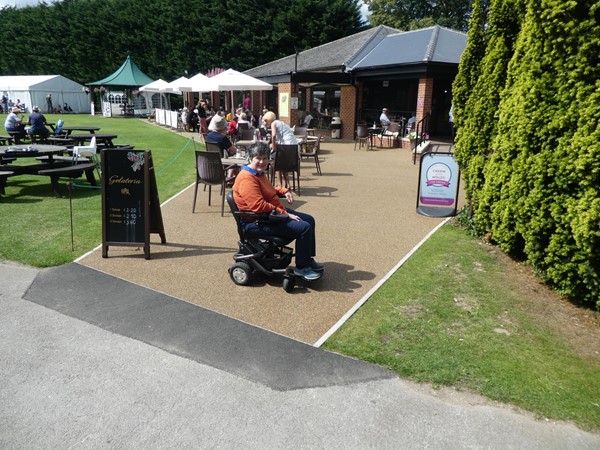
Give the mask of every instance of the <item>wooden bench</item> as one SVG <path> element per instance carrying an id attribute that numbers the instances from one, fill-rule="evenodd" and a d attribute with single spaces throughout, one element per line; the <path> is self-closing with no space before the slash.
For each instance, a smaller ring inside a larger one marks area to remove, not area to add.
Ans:
<path id="1" fill-rule="evenodd" d="M 6 130 L 9 135 L 13 140 L 15 144 L 20 144 L 26 139 L 27 135 L 27 133 L 23 131 L 10 131 Z"/>
<path id="2" fill-rule="evenodd" d="M 88 182 L 93 186 L 98 186 L 94 175 L 94 171 L 97 165 L 93 163 L 87 163 L 85 164 L 79 164 L 56 168 L 40 170 L 37 174 L 50 176 L 52 188 L 57 198 L 62 197 L 58 182 L 59 178 L 66 177 L 71 179 L 80 177 L 85 173 Z"/>
<path id="3" fill-rule="evenodd" d="M 53 155 L 52 159 L 56 162 L 57 161 L 62 161 L 72 163 L 73 161 L 73 157 L 71 156 L 61 156 Z M 88 163 L 91 161 L 88 158 L 80 156 L 77 161 L 77 164 Z M 36 160 L 41 161 L 43 161 L 47 162 L 49 160 L 49 156 L 45 155 L 46 156 L 41 156 L 36 158 Z"/>
<path id="4" fill-rule="evenodd" d="M 1 199 L 1 195 L 5 193 L 5 191 L 6 181 L 8 177 L 14 174 L 14 172 L 10 171 L 0 170 L 0 197 Z"/>
<path id="5" fill-rule="evenodd" d="M 0 145 L 4 146 L 8 146 L 13 144 L 14 140 L 12 136 L 0 136 Z"/>

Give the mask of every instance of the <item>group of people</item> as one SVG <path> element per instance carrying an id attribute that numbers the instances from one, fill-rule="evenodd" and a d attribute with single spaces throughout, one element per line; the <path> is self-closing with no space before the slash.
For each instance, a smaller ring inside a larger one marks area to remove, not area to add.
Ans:
<path id="1" fill-rule="evenodd" d="M 32 107 L 32 113 L 28 116 L 28 120 L 24 124 L 24 115 L 19 116 L 18 114 L 22 112 L 20 108 L 13 106 L 11 111 L 7 116 L 4 125 L 5 129 L 9 132 L 15 132 L 24 136 L 26 133 L 32 135 L 39 135 L 47 139 L 50 135 L 50 130 L 46 126 L 46 117 L 40 112 L 40 108 L 37 106 Z"/>
<path id="2" fill-rule="evenodd" d="M 20 99 L 16 99 L 16 101 L 11 100 L 5 92 L 1 98 L 0 103 L 2 112 L 8 113 L 14 108 L 18 108 L 20 113 L 21 112 L 25 113 L 26 109 L 26 104 L 22 103 Z"/>
<path id="3" fill-rule="evenodd" d="M 215 113 L 206 100 L 200 99 L 197 105 L 192 109 L 185 107 L 182 109 L 181 118 L 186 130 L 190 132 L 198 132 L 201 134 L 207 133 L 208 129 L 207 125 L 211 118 L 214 117 Z"/>

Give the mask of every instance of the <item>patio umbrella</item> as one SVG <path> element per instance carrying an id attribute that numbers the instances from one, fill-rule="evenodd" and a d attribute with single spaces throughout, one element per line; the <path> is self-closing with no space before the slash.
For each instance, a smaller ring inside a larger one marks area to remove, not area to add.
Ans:
<path id="1" fill-rule="evenodd" d="M 217 86 L 212 81 L 212 79 L 200 73 L 198 73 L 189 79 L 178 84 L 178 90 L 185 92 L 211 92 L 219 90 Z"/>
<path id="2" fill-rule="evenodd" d="M 159 79 L 154 81 L 139 88 L 139 90 L 143 92 L 164 93 L 168 92 L 177 93 L 181 93 L 178 91 L 173 91 L 170 85 L 165 80 Z"/>
<path id="3" fill-rule="evenodd" d="M 182 92 L 181 86 L 185 86 L 188 82 L 189 84 L 189 80 L 186 76 L 181 76 L 181 77 L 175 80 L 168 83 L 166 89 L 170 92 L 178 93 Z"/>
<path id="4" fill-rule="evenodd" d="M 232 69 L 229 69 L 209 79 L 217 86 L 219 91 L 231 91 L 232 111 L 235 111 L 233 96 L 233 91 L 255 91 L 272 90 L 273 86 L 270 84 Z"/>
<path id="5" fill-rule="evenodd" d="M 164 94 L 168 93 L 177 94 L 181 94 L 180 90 L 173 90 L 171 86 L 165 80 L 159 79 L 154 81 L 139 88 L 139 91 L 146 93 L 155 93 Z M 168 99 L 160 95 L 161 105 L 162 108 L 169 107 L 168 105 L 163 104 L 163 98 L 168 104 Z"/>

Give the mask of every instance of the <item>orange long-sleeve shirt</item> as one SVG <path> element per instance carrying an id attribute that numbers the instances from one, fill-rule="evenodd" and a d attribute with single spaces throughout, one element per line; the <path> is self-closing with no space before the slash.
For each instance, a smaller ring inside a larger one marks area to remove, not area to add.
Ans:
<path id="1" fill-rule="evenodd" d="M 256 175 L 245 167 L 237 176 L 233 188 L 233 192 L 234 200 L 239 209 L 243 211 L 249 211 L 257 213 L 270 213 L 275 207 L 278 214 L 287 214 L 284 206 L 277 194 L 283 195 L 288 192 L 288 188 L 274 187 L 266 175 Z"/>

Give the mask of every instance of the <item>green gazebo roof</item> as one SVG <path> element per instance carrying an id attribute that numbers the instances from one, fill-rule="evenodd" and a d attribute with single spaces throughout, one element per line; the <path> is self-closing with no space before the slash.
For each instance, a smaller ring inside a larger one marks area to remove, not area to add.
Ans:
<path id="1" fill-rule="evenodd" d="M 103 79 L 93 82 L 87 83 L 87 85 L 127 86 L 136 87 L 145 85 L 154 81 L 154 80 L 142 72 L 135 63 L 131 59 L 129 54 L 124 63 L 111 75 Z"/>

